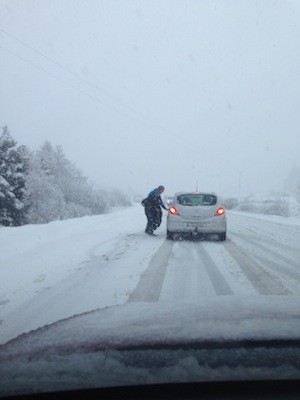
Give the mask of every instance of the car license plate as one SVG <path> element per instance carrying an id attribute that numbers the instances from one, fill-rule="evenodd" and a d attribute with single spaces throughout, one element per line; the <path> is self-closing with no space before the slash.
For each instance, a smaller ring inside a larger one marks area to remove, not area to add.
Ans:
<path id="1" fill-rule="evenodd" d="M 202 227 L 205 225 L 201 222 L 189 222 L 191 223 L 187 223 L 187 227 L 195 227 L 193 228 L 198 227 Z"/>

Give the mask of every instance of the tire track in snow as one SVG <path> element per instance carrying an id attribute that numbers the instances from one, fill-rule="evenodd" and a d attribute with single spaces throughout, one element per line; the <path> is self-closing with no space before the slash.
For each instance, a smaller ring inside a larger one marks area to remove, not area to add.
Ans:
<path id="1" fill-rule="evenodd" d="M 275 258 L 275 260 L 280 260 L 285 263 L 292 268 L 294 268 L 294 270 L 299 271 L 300 267 L 300 260 L 296 261 L 292 258 L 283 255 L 278 252 L 279 251 L 285 251 L 290 249 L 288 247 L 278 243 L 275 244 L 276 248 L 274 248 L 274 242 L 269 242 L 272 246 L 273 248 L 266 246 L 261 243 L 261 239 L 257 239 L 253 238 L 241 233 L 237 234 L 233 233 L 231 234 L 246 241 L 252 244 L 259 249 L 266 253 L 270 256 Z"/>
<path id="2" fill-rule="evenodd" d="M 282 251 L 287 250 L 284 245 L 279 245 L 279 249 L 271 249 L 257 241 L 257 239 L 249 238 L 245 235 L 241 234 L 237 235 L 235 234 L 233 235 L 243 240 L 252 244 L 255 246 L 253 250 L 257 250 L 253 256 L 265 267 L 267 267 L 271 274 L 276 273 L 279 279 L 286 281 L 289 277 L 289 282 L 287 286 L 289 286 L 291 291 L 297 293 L 297 286 L 299 289 L 300 283 L 300 261 L 296 261 L 284 255 L 278 253 L 278 251 Z M 294 287 L 294 290 L 291 288 Z"/>
<path id="3" fill-rule="evenodd" d="M 244 273 L 248 279 L 256 289 L 259 294 L 266 295 L 282 295 L 293 294 L 281 284 L 281 282 L 277 281 L 275 277 L 269 274 L 247 253 L 239 248 L 235 243 L 228 239 L 224 244 L 225 247 L 230 254 L 237 262 Z"/>
<path id="4" fill-rule="evenodd" d="M 273 272 L 277 273 L 281 279 L 287 280 L 287 276 L 288 277 L 290 290 L 292 291 L 292 286 L 294 286 L 295 287 L 294 294 L 298 294 L 299 293 L 300 283 L 300 272 L 277 263 L 259 254 L 256 258 L 266 267 L 267 267 Z"/>
<path id="5" fill-rule="evenodd" d="M 136 288 L 131 295 L 128 300 L 128 302 L 154 302 L 158 301 L 161 291 L 166 272 L 168 262 L 173 246 L 173 241 L 165 240 L 161 247 L 151 260 L 147 269 L 142 276 Z"/>
<path id="6" fill-rule="evenodd" d="M 280 247 L 286 251 L 287 250 L 295 253 L 297 259 L 300 253 L 299 243 L 300 235 L 300 230 L 298 226 L 282 224 L 278 222 L 273 222 L 255 218 L 255 216 L 252 217 L 234 214 L 229 217 L 234 217 L 234 219 L 230 221 L 230 233 L 238 236 L 242 235 L 248 239 L 249 237 L 255 239 L 259 238 L 260 242 L 264 242 L 265 244 L 269 244 L 272 248 L 276 247 L 276 248 Z M 272 232 L 279 227 L 282 234 L 279 235 Z M 246 224 L 241 221 L 246 220 Z M 294 239 L 292 244 L 290 239 Z M 255 223 L 259 221 L 259 225 Z"/>
<path id="7" fill-rule="evenodd" d="M 205 268 L 216 293 L 217 296 L 226 295 L 232 295 L 234 294 L 230 286 L 227 282 L 217 265 L 208 253 L 202 244 L 196 246 L 198 255 L 202 261 L 201 265 Z"/>
<path id="8" fill-rule="evenodd" d="M 167 267 L 166 276 L 163 285 L 159 301 L 183 302 L 199 302 L 204 297 L 215 295 L 215 291 L 205 268 L 202 264 L 202 261 L 199 256 L 195 243 L 187 241 L 175 241 L 172 253 Z"/>

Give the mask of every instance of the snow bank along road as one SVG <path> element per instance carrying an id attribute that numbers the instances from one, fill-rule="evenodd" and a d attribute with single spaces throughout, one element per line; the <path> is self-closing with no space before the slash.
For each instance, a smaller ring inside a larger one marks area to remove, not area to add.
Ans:
<path id="1" fill-rule="evenodd" d="M 170 241 L 165 238 L 165 221 L 157 231 L 158 237 L 149 237 L 143 232 L 146 222 L 142 207 L 138 205 L 105 215 L 55 222 L 44 225 L 34 225 L 17 228 L 0 228 L 1 253 L 0 258 L 0 343 L 4 343 L 20 334 L 71 316 L 100 308 L 131 302 L 198 302 L 211 296 L 274 295 L 297 295 L 300 291 L 300 222 L 277 217 L 252 215 L 228 211 L 228 240 L 224 242 L 210 241 Z"/>

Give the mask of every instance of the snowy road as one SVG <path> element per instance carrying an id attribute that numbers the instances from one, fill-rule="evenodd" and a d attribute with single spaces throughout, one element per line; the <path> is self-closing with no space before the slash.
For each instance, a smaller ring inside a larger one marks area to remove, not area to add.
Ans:
<path id="1" fill-rule="evenodd" d="M 253 216 L 247 217 L 237 213 L 230 213 L 230 225 L 227 242 L 202 241 L 192 242 L 181 241 L 173 242 L 165 241 L 159 250 L 159 258 L 151 264 L 141 280 L 137 289 L 130 298 L 131 301 L 201 301 L 201 297 L 248 294 L 275 295 L 289 295 L 298 294 L 300 290 L 300 228 L 257 219 Z"/>
<path id="2" fill-rule="evenodd" d="M 225 242 L 209 241 L 170 241 L 165 239 L 165 223 L 158 229 L 158 237 L 152 238 L 144 234 L 145 219 L 141 208 L 137 206 L 124 210 L 120 210 L 108 215 L 51 223 L 46 225 L 15 228 L 1 228 L 0 237 L 3 248 L 0 259 L 0 343 L 4 343 L 17 335 L 74 315 L 129 302 L 185 302 L 198 303 L 205 298 L 220 296 L 271 295 L 297 295 L 300 291 L 300 227 L 297 220 L 253 215 L 232 212 L 228 212 L 228 238 Z"/>

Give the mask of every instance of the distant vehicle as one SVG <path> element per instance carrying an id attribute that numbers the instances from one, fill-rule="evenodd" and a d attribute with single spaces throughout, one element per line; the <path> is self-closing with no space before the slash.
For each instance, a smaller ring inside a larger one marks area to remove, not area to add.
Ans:
<path id="1" fill-rule="evenodd" d="M 227 226 L 225 208 L 219 203 L 217 195 L 213 193 L 184 192 L 176 193 L 173 199 L 172 204 L 169 208 L 167 219 L 167 239 L 173 239 L 185 235 L 197 235 L 212 234 L 216 235 L 220 241 L 226 240 L 226 232 Z"/>
<path id="2" fill-rule="evenodd" d="M 165 196 L 164 198 L 164 202 L 169 206 L 171 205 L 173 200 L 173 196 Z"/>

